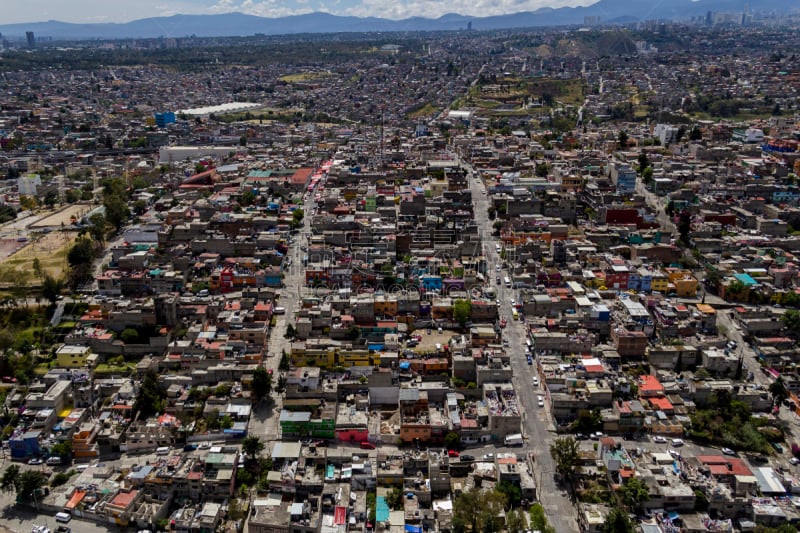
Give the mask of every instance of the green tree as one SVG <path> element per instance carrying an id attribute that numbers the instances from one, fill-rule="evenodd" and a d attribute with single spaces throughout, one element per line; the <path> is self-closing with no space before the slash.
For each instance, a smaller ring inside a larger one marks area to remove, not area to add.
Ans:
<path id="1" fill-rule="evenodd" d="M 699 127 L 695 125 L 692 129 L 689 134 L 689 139 L 693 141 L 701 140 L 702 138 L 702 133 Z"/>
<path id="2" fill-rule="evenodd" d="M 800 335 L 800 311 L 792 309 L 785 311 L 781 318 L 785 327 L 794 335 Z"/>
<path id="3" fill-rule="evenodd" d="M 272 376 L 263 366 L 259 366 L 254 372 L 251 386 L 251 390 L 255 400 L 257 401 L 261 401 L 270 394 L 272 387 Z"/>
<path id="4" fill-rule="evenodd" d="M 458 433 L 454 432 L 450 432 L 445 435 L 444 442 L 445 447 L 449 450 L 457 450 L 461 448 L 461 439 Z"/>
<path id="5" fill-rule="evenodd" d="M 73 245 L 69 250 L 67 254 L 67 260 L 71 267 L 76 267 L 86 265 L 91 263 L 95 257 L 95 249 L 94 244 L 91 239 L 82 237 L 77 239 Z"/>
<path id="6" fill-rule="evenodd" d="M 638 158 L 639 168 L 640 172 L 642 172 L 647 168 L 650 166 L 649 160 L 647 155 L 646 152 L 642 151 L 639 154 Z"/>
<path id="7" fill-rule="evenodd" d="M 37 491 L 47 483 L 47 476 L 42 472 L 34 470 L 26 470 L 20 474 L 18 483 L 16 487 L 17 499 L 19 501 L 31 501 L 34 496 L 34 492 Z"/>
<path id="8" fill-rule="evenodd" d="M 466 323 L 470 320 L 471 312 L 471 301 L 466 299 L 457 299 L 453 305 L 453 317 L 455 321 L 459 323 L 462 328 L 464 327 Z"/>
<path id="9" fill-rule="evenodd" d="M 678 231 L 685 246 L 689 246 L 689 232 L 692 231 L 692 216 L 688 210 L 684 209 L 678 217 Z"/>
<path id="10" fill-rule="evenodd" d="M 652 182 L 653 180 L 653 172 L 654 174 L 652 167 L 647 166 L 642 172 L 642 175 L 644 182 L 648 184 Z"/>
<path id="11" fill-rule="evenodd" d="M 287 324 L 286 331 L 284 336 L 288 339 L 294 339 L 296 336 L 296 331 L 293 325 L 291 324 Z"/>
<path id="12" fill-rule="evenodd" d="M 121 340 L 127 344 L 135 344 L 139 339 L 139 335 L 136 329 L 128 327 L 123 330 L 120 335 Z"/>
<path id="13" fill-rule="evenodd" d="M 391 491 L 388 492 L 386 496 L 386 502 L 390 509 L 395 510 L 401 510 L 403 507 L 403 500 L 404 494 L 402 488 L 398 486 L 394 486 Z"/>
<path id="14" fill-rule="evenodd" d="M 304 210 L 300 208 L 296 208 L 292 213 L 292 227 L 299 227 L 304 219 Z"/>
<path id="15" fill-rule="evenodd" d="M 577 440 L 572 436 L 558 437 L 550 446 L 550 454 L 556 464 L 557 473 L 565 478 L 570 478 L 574 473 L 579 461 L 579 445 Z"/>
<path id="16" fill-rule="evenodd" d="M 72 454 L 72 446 L 70 441 L 65 441 L 56 444 L 52 447 L 50 452 L 52 456 L 59 456 L 62 460 L 70 458 Z"/>
<path id="17" fill-rule="evenodd" d="M 254 435 L 249 435 L 243 439 L 242 444 L 242 451 L 249 459 L 254 460 L 259 456 L 264 449 L 264 444 L 258 436 Z"/>
<path id="18" fill-rule="evenodd" d="M 625 130 L 621 130 L 618 134 L 618 148 L 623 149 L 627 147 L 629 137 L 626 131 Z"/>
<path id="19" fill-rule="evenodd" d="M 630 479 L 619 488 L 619 494 L 622 500 L 628 508 L 634 511 L 639 510 L 641 504 L 649 500 L 650 498 L 649 489 L 646 483 L 639 478 L 634 477 Z"/>
<path id="20" fill-rule="evenodd" d="M 773 404 L 778 405 L 782 405 L 784 401 L 788 399 L 789 395 L 789 392 L 783 379 L 780 375 L 776 380 L 769 385 L 768 389 L 773 399 Z"/>
<path id="21" fill-rule="evenodd" d="M 19 483 L 20 473 L 20 467 L 15 464 L 10 464 L 4 471 L 2 477 L 0 477 L 0 491 L 9 492 L 15 490 Z"/>
<path id="22" fill-rule="evenodd" d="M 226 414 L 220 419 L 220 428 L 224 430 L 224 429 L 228 429 L 232 428 L 234 423 L 230 415 Z"/>
<path id="23" fill-rule="evenodd" d="M 517 508 L 520 504 L 522 496 L 520 486 L 505 480 L 497 484 L 495 488 L 498 491 L 503 494 L 508 504 L 513 508 Z"/>
<path id="24" fill-rule="evenodd" d="M 555 529 L 549 524 L 543 506 L 539 503 L 532 505 L 529 512 L 531 529 L 535 531 L 539 531 L 542 533 L 555 533 Z"/>
<path id="25" fill-rule="evenodd" d="M 506 528 L 507 533 L 519 533 L 526 530 L 526 524 L 523 516 L 521 511 L 517 510 L 510 510 L 506 512 Z"/>
<path id="26" fill-rule="evenodd" d="M 126 199 L 118 196 L 105 197 L 103 203 L 105 210 L 105 218 L 117 231 L 123 226 L 130 216 L 130 211 Z"/>
<path id="27" fill-rule="evenodd" d="M 109 229 L 109 225 L 106 220 L 106 217 L 101 213 L 94 213 L 89 219 L 89 224 L 88 231 L 91 237 L 100 243 L 105 242 L 107 233 Z"/>
<path id="28" fill-rule="evenodd" d="M 479 527 L 479 521 L 482 496 L 479 489 L 474 488 L 463 492 L 453 501 L 453 528 L 456 533 L 462 533 L 468 531 L 474 533 L 478 533 L 482 530 Z"/>
<path id="29" fill-rule="evenodd" d="M 607 515 L 602 528 L 603 533 L 635 533 L 635 528 L 628 514 L 625 510 L 618 508 L 613 508 Z"/>
<path id="30" fill-rule="evenodd" d="M 138 413 L 143 419 L 153 415 L 161 413 L 164 408 L 166 394 L 159 385 L 158 380 L 158 375 L 153 371 L 149 371 L 145 375 L 140 386 L 134 406 L 134 412 Z"/>

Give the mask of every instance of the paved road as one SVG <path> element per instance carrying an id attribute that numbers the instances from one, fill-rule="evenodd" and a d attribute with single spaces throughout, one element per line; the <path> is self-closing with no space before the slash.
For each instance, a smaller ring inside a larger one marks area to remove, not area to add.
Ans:
<path id="1" fill-rule="evenodd" d="M 656 211 L 656 219 L 659 223 L 661 227 L 670 232 L 676 239 L 679 234 L 676 226 L 670 218 L 665 212 L 666 204 L 663 197 L 658 196 L 652 192 L 646 189 L 643 181 L 637 177 L 636 192 L 644 197 L 649 206 Z"/>
<path id="2" fill-rule="evenodd" d="M 526 441 L 523 451 L 533 451 L 536 458 L 536 468 L 537 492 L 550 522 L 557 531 L 566 533 L 579 530 L 572 503 L 567 495 L 556 483 L 554 478 L 555 466 L 549 452 L 550 444 L 556 439 L 546 408 L 537 407 L 537 394 L 543 394 L 542 390 L 534 387 L 532 381 L 536 371 L 536 366 L 528 366 L 524 352 L 526 336 L 524 324 L 520 321 L 513 321 L 510 300 L 517 297 L 512 289 L 499 284 L 496 288 L 500 304 L 500 314 L 508 318 L 508 324 L 504 331 L 504 338 L 508 340 L 513 372 L 513 382 L 523 413 L 523 431 Z M 484 253 L 488 259 L 489 265 L 488 282 L 493 281 L 496 276 L 502 277 L 509 274 L 505 271 L 497 271 L 495 265 L 503 263 L 495 249 L 497 241 L 491 234 L 491 224 L 488 218 L 489 199 L 484 185 L 479 178 L 470 178 L 470 186 L 472 191 L 476 222 L 483 232 Z M 469 165 L 465 165 L 470 173 L 474 176 L 473 170 Z"/>
<path id="3" fill-rule="evenodd" d="M 295 313 L 300 307 L 303 287 L 305 286 L 305 273 L 302 261 L 304 253 L 301 248 L 307 246 L 306 235 L 311 234 L 311 213 L 314 206 L 314 192 L 308 194 L 307 199 L 303 207 L 304 213 L 303 225 L 296 237 L 296 242 L 291 245 L 289 253 L 292 263 L 285 271 L 284 286 L 281 290 L 281 296 L 277 305 L 286 309 L 283 315 L 276 315 L 276 323 L 270 334 L 264 367 L 273 372 L 273 388 L 278 382 L 280 361 L 284 350 L 288 353 L 291 348 L 291 342 L 285 338 L 286 326 L 293 321 Z M 249 433 L 258 436 L 265 442 L 280 440 L 279 421 L 279 414 L 282 407 L 282 395 L 272 393 L 272 399 L 254 407 L 250 422 Z"/>

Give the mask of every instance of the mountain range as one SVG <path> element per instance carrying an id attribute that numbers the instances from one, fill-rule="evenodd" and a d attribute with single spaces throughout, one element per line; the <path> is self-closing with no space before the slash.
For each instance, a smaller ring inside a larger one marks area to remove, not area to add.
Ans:
<path id="1" fill-rule="evenodd" d="M 793 0 L 601 0 L 594 4 L 583 7 L 543 8 L 535 11 L 483 17 L 448 14 L 435 19 L 419 17 L 396 20 L 372 17 L 339 16 L 321 12 L 276 18 L 268 18 L 236 13 L 212 15 L 181 15 L 140 19 L 125 23 L 102 23 L 80 24 L 52 21 L 0 25 L 0 33 L 7 37 L 24 37 L 27 31 L 33 31 L 35 35 L 70 40 L 181 37 L 189 36 L 208 37 L 245 36 L 258 34 L 275 35 L 310 33 L 442 31 L 463 30 L 470 23 L 473 30 L 487 30 L 584 24 L 585 17 L 599 17 L 602 23 L 627 23 L 653 19 L 686 20 L 690 17 L 703 16 L 709 11 L 714 12 L 741 13 L 747 10 L 752 13 L 790 14 L 800 12 L 800 2 Z"/>

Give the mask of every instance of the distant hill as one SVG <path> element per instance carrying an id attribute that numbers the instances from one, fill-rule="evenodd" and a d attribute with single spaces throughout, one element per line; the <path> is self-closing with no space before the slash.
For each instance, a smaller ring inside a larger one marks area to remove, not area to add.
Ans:
<path id="1" fill-rule="evenodd" d="M 274 35 L 308 33 L 423 31 L 464 30 L 471 21 L 473 30 L 484 30 L 583 24 L 586 16 L 600 17 L 601 22 L 634 21 L 656 19 L 684 20 L 689 17 L 703 15 L 709 11 L 716 12 L 741 13 L 746 9 L 753 13 L 778 13 L 800 12 L 800 3 L 794 0 L 671 0 L 658 2 L 641 0 L 601 0 L 587 7 L 543 8 L 536 11 L 485 17 L 472 17 L 455 14 L 447 14 L 435 19 L 416 17 L 400 20 L 392 20 L 372 17 L 364 18 L 317 13 L 277 18 L 267 18 L 235 13 L 216 15 L 180 15 L 142 19 L 120 24 L 103 23 L 91 24 L 76 24 L 54 21 L 0 25 L 0 33 L 8 37 L 23 37 L 27 31 L 57 39 L 111 39 L 130 38 L 242 36 L 258 34 Z"/>

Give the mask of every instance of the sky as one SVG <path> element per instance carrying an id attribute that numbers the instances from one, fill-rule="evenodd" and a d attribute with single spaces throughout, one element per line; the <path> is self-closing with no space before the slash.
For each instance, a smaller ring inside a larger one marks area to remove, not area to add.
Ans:
<path id="1" fill-rule="evenodd" d="M 470 16 L 486 16 L 536 10 L 543 7 L 558 7 L 590 5 L 598 0 L 3 0 L 0 12 L 0 22 L 6 24 L 55 20 L 78 23 L 123 22 L 144 18 L 182 14 L 213 14 L 238 12 L 267 17 L 277 17 L 314 12 L 326 12 L 339 15 L 370 16 L 393 19 L 401 19 L 413 16 L 435 18 L 447 13 L 457 13 Z"/>

